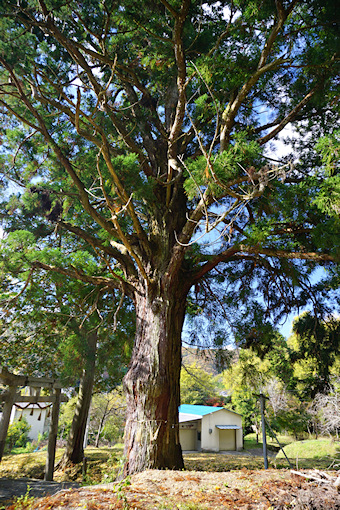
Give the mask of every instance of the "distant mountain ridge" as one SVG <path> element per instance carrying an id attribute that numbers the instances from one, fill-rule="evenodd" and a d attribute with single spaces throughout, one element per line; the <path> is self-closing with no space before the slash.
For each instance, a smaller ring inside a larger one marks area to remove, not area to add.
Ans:
<path id="1" fill-rule="evenodd" d="M 213 376 L 215 376 L 223 372 L 228 366 L 228 362 L 230 363 L 236 356 L 237 351 L 233 350 L 234 351 L 223 349 L 202 349 L 186 346 L 182 346 L 182 365 L 187 366 L 194 364 Z"/>

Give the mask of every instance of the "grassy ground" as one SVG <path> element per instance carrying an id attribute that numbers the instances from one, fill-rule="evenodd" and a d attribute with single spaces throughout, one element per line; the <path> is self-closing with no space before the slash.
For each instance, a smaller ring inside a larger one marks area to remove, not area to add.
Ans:
<path id="1" fill-rule="evenodd" d="M 297 441 L 286 446 L 285 445 L 284 451 L 296 468 L 327 468 L 340 469 L 340 441 L 336 442 L 327 438 L 320 438 L 320 439 Z M 284 454 L 280 451 L 276 457 L 276 461 L 279 465 L 284 458 Z"/>
<path id="2" fill-rule="evenodd" d="M 107 447 L 99 448 L 86 448 L 85 453 L 87 460 L 87 472 L 84 476 L 81 465 L 70 469 L 65 472 L 55 472 L 54 480 L 59 481 L 73 480 L 87 484 L 114 481 L 123 463 L 123 448 L 121 444 L 111 448 Z M 254 437 L 250 435 L 245 438 L 245 450 L 237 455 L 228 455 L 217 453 L 189 453 L 184 455 L 185 469 L 192 471 L 220 472 L 244 469 L 254 470 L 263 469 L 263 460 L 261 456 L 253 456 L 250 452 L 261 454 L 262 443 L 257 444 Z M 279 441 L 285 446 L 285 450 L 294 467 L 301 469 L 308 469 L 313 468 L 326 469 L 333 465 L 333 469 L 340 469 L 340 443 L 332 442 L 328 439 L 323 439 L 292 442 L 292 438 L 280 436 Z M 15 478 L 27 477 L 32 478 L 43 478 L 47 450 L 29 453 L 4 456 L 0 466 L 0 477 Z M 269 459 L 269 467 L 278 468 L 289 468 L 288 463 L 281 452 L 276 455 L 273 452 Z M 63 449 L 57 449 L 56 456 L 56 463 L 61 457 Z M 269 447 L 273 447 L 274 443 L 269 440 Z"/>
<path id="3" fill-rule="evenodd" d="M 54 481 L 66 481 L 70 480 L 87 483 L 97 483 L 114 480 L 122 464 L 123 451 L 122 444 L 112 448 L 107 447 L 95 448 L 86 448 L 85 453 L 87 461 L 87 473 L 84 474 L 82 465 L 75 466 L 67 469 L 63 472 L 57 470 L 54 474 Z M 14 454 L 4 456 L 0 464 L 0 478 L 32 478 L 43 479 L 47 454 L 46 449 L 37 452 Z M 63 449 L 58 448 L 56 451 L 56 465 L 63 453 Z"/>
<path id="4" fill-rule="evenodd" d="M 262 435 L 259 435 L 259 443 L 256 442 L 256 434 L 252 433 L 245 436 L 244 441 L 244 449 L 262 448 Z M 279 443 L 283 446 L 290 444 L 295 441 L 293 437 L 285 435 L 278 435 L 277 436 Z M 276 440 L 268 436 L 267 439 L 267 443 L 269 447 L 277 448 L 278 444 Z"/>

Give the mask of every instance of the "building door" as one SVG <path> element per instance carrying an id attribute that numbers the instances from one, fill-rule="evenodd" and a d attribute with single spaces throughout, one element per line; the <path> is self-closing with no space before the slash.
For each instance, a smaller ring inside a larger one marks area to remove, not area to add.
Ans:
<path id="1" fill-rule="evenodd" d="M 232 429 L 220 429 L 219 432 L 219 450 L 222 451 L 235 451 L 236 449 L 236 430 Z"/>
<path id="2" fill-rule="evenodd" d="M 201 451 L 201 431 L 199 430 L 197 430 L 197 451 Z"/>
<path id="3" fill-rule="evenodd" d="M 196 438 L 197 430 L 195 429 L 180 429 L 179 433 L 180 441 L 181 446 L 183 451 L 195 451 L 196 449 Z"/>

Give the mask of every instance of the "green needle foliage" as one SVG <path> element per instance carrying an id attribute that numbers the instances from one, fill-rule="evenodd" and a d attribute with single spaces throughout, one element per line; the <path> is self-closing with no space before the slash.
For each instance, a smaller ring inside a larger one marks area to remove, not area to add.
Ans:
<path id="1" fill-rule="evenodd" d="M 319 393 L 326 393 L 330 391 L 332 375 L 332 370 L 336 365 L 336 361 L 338 356 L 340 343 L 340 322 L 337 318 L 330 316 L 325 320 L 321 320 L 313 316 L 310 312 L 305 312 L 294 321 L 293 326 L 293 334 L 289 341 L 292 347 L 291 359 L 296 363 L 296 371 L 299 379 L 302 380 L 302 385 L 305 395 L 309 396 L 313 398 Z"/>

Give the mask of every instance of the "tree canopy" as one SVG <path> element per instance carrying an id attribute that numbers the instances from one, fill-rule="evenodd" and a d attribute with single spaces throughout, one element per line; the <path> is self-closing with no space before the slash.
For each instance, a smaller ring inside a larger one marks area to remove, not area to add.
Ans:
<path id="1" fill-rule="evenodd" d="M 217 376 L 214 377 L 213 375 L 197 365 L 196 362 L 188 365 L 182 365 L 180 384 L 181 388 L 181 404 L 204 405 L 223 405 L 224 401 L 223 397 L 221 397 L 219 389 L 220 383 Z"/>
<path id="2" fill-rule="evenodd" d="M 136 311 L 136 337 L 130 367 L 123 383 L 128 396 L 126 433 L 126 474 L 149 467 L 183 467 L 178 437 L 179 376 L 182 349 L 179 349 L 188 293 L 195 288 L 198 295 L 212 277 L 222 283 L 235 312 L 235 296 L 247 305 L 247 293 L 261 293 L 264 313 L 287 312 L 291 306 L 305 302 L 309 292 L 309 274 L 316 264 L 334 264 L 339 259 L 339 216 L 330 215 L 329 204 L 322 198 L 335 179 L 338 184 L 338 168 L 322 145 L 318 145 L 321 155 L 314 148 L 320 136 L 332 136 L 337 123 L 339 33 L 334 19 L 334 3 L 329 0 L 304 2 L 296 0 L 202 2 L 196 0 L 148 0 L 140 3 L 128 0 L 121 6 L 110 0 L 3 0 L 0 7 L 0 83 L 2 185 L 15 184 L 17 192 L 2 207 L 4 226 L 32 231 L 37 244 L 31 246 L 27 258 L 32 272 L 51 271 L 98 287 L 101 290 L 117 289 L 134 301 Z M 270 153 L 271 144 L 285 128 L 293 125 L 298 135 L 291 142 L 299 159 L 295 165 Z M 73 247 L 63 252 L 63 236 L 74 239 Z M 90 253 L 91 271 L 79 254 L 85 249 Z M 249 340 L 258 341 L 258 329 L 249 327 Z M 338 194 L 331 195 L 331 211 L 337 208 Z M 260 308 L 253 299 L 251 309 Z"/>
<path id="3" fill-rule="evenodd" d="M 44 273 L 31 275 L 26 289 L 24 285 L 30 266 L 26 259 L 27 250 L 22 246 L 17 253 L 12 246 L 20 246 L 23 232 L 16 231 L 9 234 L 5 246 L 0 247 L 2 304 L 0 329 L 0 362 L 9 369 L 24 374 L 59 378 L 65 387 L 74 387 L 79 381 L 85 361 L 88 355 L 86 339 L 92 331 L 97 330 L 97 340 L 95 384 L 97 389 L 111 390 L 121 379 L 126 371 L 134 333 L 134 314 L 130 303 L 126 302 L 124 309 L 117 307 L 120 297 L 117 293 L 99 293 L 96 287 L 55 273 Z M 18 294 L 20 288 L 26 290 Z M 87 257 L 83 254 L 82 261 Z"/>
<path id="4" fill-rule="evenodd" d="M 288 344 L 291 349 L 291 358 L 295 366 L 295 374 L 302 387 L 302 394 L 304 393 L 306 397 L 314 397 L 319 393 L 328 393 L 330 389 L 332 374 L 332 370 L 336 365 L 339 356 L 340 328 L 340 320 L 332 316 L 325 320 L 321 320 L 313 316 L 310 312 L 306 312 L 294 320 L 293 327 L 293 334 L 288 340 Z"/>

